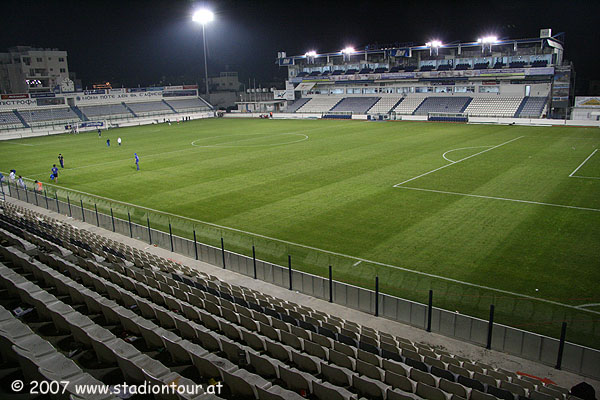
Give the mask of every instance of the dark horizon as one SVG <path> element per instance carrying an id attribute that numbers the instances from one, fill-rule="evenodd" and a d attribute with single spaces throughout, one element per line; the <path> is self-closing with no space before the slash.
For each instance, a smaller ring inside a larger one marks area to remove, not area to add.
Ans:
<path id="1" fill-rule="evenodd" d="M 538 37 L 540 28 L 552 28 L 553 34 L 565 32 L 565 58 L 573 62 L 577 78 L 577 94 L 586 94 L 588 81 L 597 79 L 593 73 L 600 57 L 593 50 L 599 47 L 599 35 L 589 34 L 600 12 L 600 3 L 544 1 L 519 2 L 509 1 L 482 5 L 474 1 L 454 2 L 433 1 L 428 3 L 384 1 L 361 2 L 341 1 L 320 2 L 309 0 L 299 3 L 265 0 L 260 1 L 218 0 L 203 3 L 184 0 L 164 1 L 155 0 L 141 1 L 21 1 L 7 0 L 1 20 L 4 33 L 0 41 L 0 51 L 19 45 L 60 49 L 68 52 L 69 71 L 76 73 L 84 86 L 106 81 L 129 87 L 176 83 L 189 79 L 189 83 L 200 83 L 204 75 L 202 29 L 190 20 L 193 10 L 204 5 L 216 12 L 215 21 L 206 27 L 208 50 L 209 75 L 214 76 L 223 71 L 238 71 L 241 83 L 247 83 L 249 78 L 256 78 L 257 86 L 285 81 L 287 69 L 275 66 L 277 51 L 286 51 L 288 55 L 303 54 L 307 51 L 332 52 L 349 45 L 359 48 L 376 43 L 413 42 L 419 45 L 435 38 L 445 42 L 472 41 L 484 34 L 496 34 L 499 38 L 514 39 Z"/>

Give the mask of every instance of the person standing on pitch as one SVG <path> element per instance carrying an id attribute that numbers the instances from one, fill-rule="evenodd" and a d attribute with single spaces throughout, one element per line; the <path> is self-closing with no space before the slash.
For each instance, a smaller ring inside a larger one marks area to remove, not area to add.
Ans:
<path id="1" fill-rule="evenodd" d="M 53 177 L 54 175 L 54 180 L 57 184 L 58 182 L 58 169 L 54 163 L 52 170 L 51 169 L 52 175 Z"/>
<path id="2" fill-rule="evenodd" d="M 108 148 L 109 146 L 110 148 L 110 139 L 107 139 L 106 143 Z"/>
<path id="3" fill-rule="evenodd" d="M 117 142 L 118 140 L 118 146 L 121 146 L 122 141 L 120 137 L 119 136 Z"/>
<path id="4" fill-rule="evenodd" d="M 59 152 L 58 159 L 62 169 L 63 167 L 64 169 L 64 157 Z"/>
<path id="5" fill-rule="evenodd" d="M 140 170 L 139 165 L 139 158 L 137 154 L 138 153 L 134 153 L 135 159 L 136 167 L 138 171 Z"/>
<path id="6" fill-rule="evenodd" d="M 12 169 L 11 168 L 9 175 L 9 183 L 13 183 L 15 181 L 16 177 L 16 170 Z"/>

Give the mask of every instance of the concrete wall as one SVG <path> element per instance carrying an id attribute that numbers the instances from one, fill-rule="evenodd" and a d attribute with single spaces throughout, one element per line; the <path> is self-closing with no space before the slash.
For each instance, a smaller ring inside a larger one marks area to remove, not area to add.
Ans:
<path id="1" fill-rule="evenodd" d="M 11 188 L 12 197 L 80 219 L 84 217 L 86 222 L 151 243 L 171 251 L 171 242 L 174 251 L 185 256 L 198 259 L 213 265 L 253 277 L 256 263 L 256 278 L 289 289 L 289 272 L 288 268 L 228 251 L 222 252 L 220 248 L 199 243 L 140 225 L 119 219 L 86 208 L 83 215 L 79 203 L 70 204 L 30 193 L 26 196 L 24 191 Z M 552 366 L 556 365 L 559 343 L 556 339 L 503 325 L 494 324 L 491 349 L 508 353 L 533 361 Z M 488 321 L 433 307 L 431 331 L 442 335 L 485 346 L 487 341 Z M 380 293 L 379 298 L 379 316 L 425 329 L 427 321 L 427 305 Z M 600 351 L 588 347 L 566 342 L 561 369 L 600 380 Z M 354 309 L 369 313 L 375 313 L 375 291 L 340 282 L 333 281 L 332 299 L 335 303 Z M 292 270 L 292 290 L 322 299 L 329 300 L 329 283 L 326 278 L 294 270 Z"/>

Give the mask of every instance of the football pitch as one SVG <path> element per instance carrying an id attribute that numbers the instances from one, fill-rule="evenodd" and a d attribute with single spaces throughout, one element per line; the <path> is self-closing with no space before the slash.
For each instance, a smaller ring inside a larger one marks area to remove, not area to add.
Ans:
<path id="1" fill-rule="evenodd" d="M 130 212 L 133 219 L 145 225 L 148 216 L 156 227 L 167 229 L 171 221 L 174 233 L 188 238 L 195 229 L 200 241 L 219 246 L 222 236 L 227 249 L 249 255 L 254 244 L 258 258 L 285 265 L 290 254 L 294 268 L 326 277 L 332 264 L 334 279 L 372 289 L 377 275 L 383 292 L 426 303 L 429 289 L 433 289 L 435 306 L 487 319 L 490 304 L 495 304 L 497 322 L 557 337 L 563 320 L 569 324 L 567 340 L 600 349 L 600 151 L 599 128 L 533 127 L 406 122 L 369 122 L 363 121 L 211 119 L 168 125 L 151 125 L 88 133 L 59 135 L 0 142 L 1 172 L 15 168 L 20 176 L 43 181 L 47 190 L 69 189 L 72 198 L 98 201 L 98 207 L 113 207 L 120 217 Z M 65 164 L 54 187 L 49 180 L 52 164 L 58 164 L 57 153 L 64 154 Z M 140 171 L 136 171 L 134 152 L 140 156 Z"/>

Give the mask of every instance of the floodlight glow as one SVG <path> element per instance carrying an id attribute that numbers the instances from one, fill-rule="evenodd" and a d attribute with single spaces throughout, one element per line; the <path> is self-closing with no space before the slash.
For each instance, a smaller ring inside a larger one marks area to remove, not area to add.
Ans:
<path id="1" fill-rule="evenodd" d="M 309 51 L 305 53 L 305 57 L 313 57 L 313 58 L 317 56 L 317 52 L 313 50 L 314 51 Z"/>
<path id="2" fill-rule="evenodd" d="M 442 42 L 438 40 L 434 40 L 430 42 L 427 42 L 426 45 L 427 47 L 431 47 L 435 48 L 440 47 L 442 46 Z"/>
<path id="3" fill-rule="evenodd" d="M 478 39 L 478 43 L 486 44 L 490 44 L 495 43 L 498 41 L 496 36 L 485 36 L 487 37 L 480 38 Z"/>
<path id="4" fill-rule="evenodd" d="M 211 11 L 207 9 L 200 9 L 196 11 L 195 11 L 192 18 L 193 21 L 199 23 L 203 25 L 214 20 L 214 13 Z"/>
<path id="5" fill-rule="evenodd" d="M 355 53 L 355 49 L 352 47 L 347 47 L 340 51 L 343 52 L 341 53 L 348 54 Z"/>

